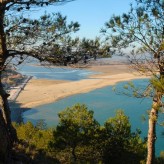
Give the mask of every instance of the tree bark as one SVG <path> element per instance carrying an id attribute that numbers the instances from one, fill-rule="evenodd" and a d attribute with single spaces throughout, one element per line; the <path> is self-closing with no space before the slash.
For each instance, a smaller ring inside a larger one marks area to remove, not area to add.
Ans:
<path id="1" fill-rule="evenodd" d="M 157 92 L 154 96 L 153 101 L 152 108 L 149 115 L 148 133 L 147 150 L 147 159 L 146 164 L 154 164 L 155 162 L 155 149 L 156 133 L 156 124 L 158 117 L 158 111 L 160 107 L 161 103 L 161 93 L 159 93 Z"/>
<path id="2" fill-rule="evenodd" d="M 146 164 L 153 164 L 153 163 L 155 156 L 155 141 L 156 135 L 155 137 L 156 122 L 153 117 L 158 113 L 155 112 L 157 112 L 153 107 L 150 112 L 149 121 L 148 134 L 147 149 L 147 160 Z"/>
<path id="3" fill-rule="evenodd" d="M 5 91 L 3 88 L 3 86 L 1 80 L 2 76 L 2 72 L 4 68 L 5 61 L 7 57 L 6 37 L 5 35 L 3 22 L 4 18 L 4 13 L 5 11 L 3 7 L 4 7 L 1 2 L 0 5 L 0 157 L 1 161 L 5 162 L 9 156 L 8 156 L 13 144 L 17 139 L 16 131 L 13 127 L 11 123 L 10 110 L 7 98 L 9 96 Z"/>
<path id="4" fill-rule="evenodd" d="M 8 98 L 9 95 L 4 91 L 1 81 L 1 70 L 0 72 L 0 110 L 1 110 L 4 121 L 7 128 L 8 133 L 11 143 L 15 142 L 17 139 L 17 137 L 16 130 L 13 128 L 11 120 L 11 114 L 7 98 Z"/>
<path id="5" fill-rule="evenodd" d="M 4 162 L 6 162 L 9 155 L 9 151 L 11 143 L 10 144 L 10 140 L 7 133 L 8 133 L 7 130 L 3 117 L 1 111 L 0 112 L 0 162 L 6 163 Z"/>

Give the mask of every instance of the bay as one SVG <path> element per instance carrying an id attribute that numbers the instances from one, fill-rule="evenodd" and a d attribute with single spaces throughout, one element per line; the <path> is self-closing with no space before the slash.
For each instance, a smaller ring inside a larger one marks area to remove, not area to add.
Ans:
<path id="1" fill-rule="evenodd" d="M 48 67 L 32 65 L 25 65 L 21 66 L 21 64 L 17 69 L 20 73 L 28 76 L 32 76 L 37 79 L 41 79 L 58 80 L 66 80 L 75 81 L 87 78 L 91 75 L 97 73 L 95 72 L 84 69 L 79 69 L 56 67 Z"/>
<path id="2" fill-rule="evenodd" d="M 132 131 L 136 131 L 134 130 L 138 128 L 142 131 L 142 138 L 147 137 L 148 121 L 147 115 L 147 111 L 150 110 L 152 102 L 151 98 L 147 98 L 143 99 L 140 98 L 128 97 L 122 94 L 119 95 L 112 91 L 112 86 L 108 86 L 100 89 L 97 89 L 88 93 L 83 94 L 79 94 L 68 97 L 53 103 L 40 106 L 37 107 L 27 111 L 23 113 L 24 122 L 30 121 L 34 123 L 34 124 L 40 119 L 44 120 L 48 127 L 53 127 L 57 125 L 59 120 L 58 119 L 58 113 L 64 109 L 69 106 L 71 106 L 77 103 L 85 104 L 87 105 L 89 109 L 94 111 L 94 116 L 99 123 L 103 125 L 105 121 L 109 118 L 114 116 L 117 109 L 124 109 L 125 114 L 129 116 L 132 127 Z M 164 137 L 162 134 L 164 131 L 164 127 L 157 125 L 157 132 L 156 151 L 156 155 L 159 156 L 161 150 L 164 150 Z M 141 88 L 145 88 L 148 82 L 146 78 L 142 80 L 135 80 L 133 81 L 135 85 L 137 85 Z M 122 82 L 117 84 L 118 91 L 122 90 L 123 87 L 126 82 Z M 164 115 L 160 114 L 159 121 L 160 121 L 164 120 Z M 142 118 L 144 116 L 143 115 L 147 118 L 145 122 Z"/>

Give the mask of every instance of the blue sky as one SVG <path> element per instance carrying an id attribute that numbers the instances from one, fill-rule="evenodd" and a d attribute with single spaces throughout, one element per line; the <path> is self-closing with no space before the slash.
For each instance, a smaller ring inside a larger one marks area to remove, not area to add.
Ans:
<path id="1" fill-rule="evenodd" d="M 129 4 L 134 2 L 134 0 L 78 0 L 71 2 L 61 6 L 52 6 L 42 9 L 39 13 L 43 12 L 43 14 L 46 9 L 48 13 L 55 12 L 61 12 L 62 14 L 67 16 L 68 21 L 78 21 L 81 26 L 80 31 L 75 34 L 74 36 L 78 36 L 81 38 L 85 37 L 93 39 L 95 37 L 100 35 L 99 30 L 103 27 L 105 22 L 108 21 L 113 14 L 117 15 L 122 13 L 125 12 L 129 11 L 130 6 L 131 5 Z M 38 11 L 37 13 L 34 14 L 38 14 Z"/>

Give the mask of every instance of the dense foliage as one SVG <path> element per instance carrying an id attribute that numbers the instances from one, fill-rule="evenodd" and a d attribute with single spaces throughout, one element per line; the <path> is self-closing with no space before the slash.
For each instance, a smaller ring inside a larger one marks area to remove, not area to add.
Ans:
<path id="1" fill-rule="evenodd" d="M 49 145 L 53 148 L 58 148 L 62 150 L 66 149 L 70 149 L 73 157 L 73 160 L 76 161 L 78 155 L 76 155 L 80 153 L 75 151 L 78 149 L 84 146 L 90 145 L 91 140 L 93 139 L 96 134 L 97 130 L 98 130 L 99 126 L 98 122 L 93 118 L 93 113 L 92 111 L 88 111 L 86 106 L 77 104 L 77 105 L 74 106 L 70 108 L 66 108 L 63 112 L 59 113 L 59 124 L 56 128 L 56 129 L 53 133 L 54 138 L 54 142 Z"/>
<path id="2" fill-rule="evenodd" d="M 17 152 L 19 149 L 29 156 L 34 160 L 39 158 L 43 161 L 43 153 L 44 155 L 44 160 L 48 159 L 52 161 L 55 160 L 56 162 L 63 163 L 83 162 L 96 163 L 140 163 L 140 161 L 144 161 L 146 154 L 146 147 L 145 142 L 140 137 L 139 131 L 131 132 L 131 126 L 129 122 L 129 118 L 125 115 L 123 111 L 119 110 L 114 118 L 110 118 L 106 121 L 104 125 L 102 126 L 94 119 L 93 115 L 93 111 L 89 110 L 85 105 L 75 104 L 77 105 L 67 108 L 63 111 L 59 113 L 59 123 L 54 130 L 50 129 L 45 129 L 42 122 L 41 122 L 35 126 L 28 122 L 26 124 L 14 125 L 17 130 L 18 137 L 21 143 L 17 148 Z"/>

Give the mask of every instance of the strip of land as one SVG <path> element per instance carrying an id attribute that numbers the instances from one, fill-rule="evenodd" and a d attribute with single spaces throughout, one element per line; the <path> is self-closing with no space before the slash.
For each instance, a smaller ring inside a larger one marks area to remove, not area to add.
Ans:
<path id="1" fill-rule="evenodd" d="M 146 78 L 142 76 L 138 74 L 138 76 L 133 70 L 132 72 L 128 65 L 98 65 L 96 66 L 91 66 L 86 69 L 88 69 L 92 71 L 101 72 L 100 74 L 96 74 L 91 76 L 89 79 L 85 79 L 78 81 L 65 81 L 38 79 L 34 79 L 30 80 L 22 92 L 21 92 L 16 100 L 22 107 L 31 108 L 41 105 L 57 101 L 58 100 L 68 96 L 81 93 L 85 93 L 93 90 L 107 86 L 116 84 L 117 82 L 126 81 L 134 79 Z"/>

